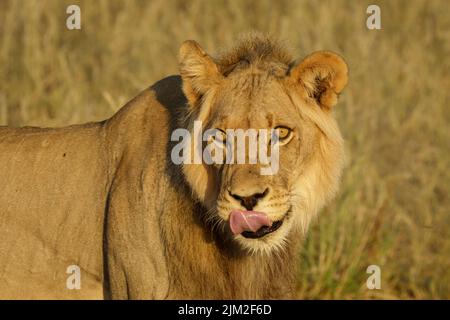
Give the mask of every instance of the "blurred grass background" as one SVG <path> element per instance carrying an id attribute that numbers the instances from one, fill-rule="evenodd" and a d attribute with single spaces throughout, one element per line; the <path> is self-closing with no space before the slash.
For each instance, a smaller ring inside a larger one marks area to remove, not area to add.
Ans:
<path id="1" fill-rule="evenodd" d="M 344 56 L 350 66 L 350 81 L 335 111 L 345 137 L 348 159 L 341 189 L 337 198 L 314 222 L 299 257 L 298 298 L 374 298 L 389 299 L 393 298 L 422 299 L 450 298 L 450 149 L 449 113 L 446 106 L 449 102 L 449 64 L 450 28 L 449 1 L 287 1 L 247 0 L 176 1 L 168 0 L 134 1 L 1 0 L 0 5 L 0 125 L 59 126 L 107 118 L 140 91 L 164 76 L 177 73 L 177 54 L 180 43 L 187 39 L 196 39 L 211 53 L 232 43 L 238 34 L 252 29 L 267 32 L 285 39 L 299 57 L 321 49 L 333 50 Z M 381 7 L 382 30 L 367 30 L 366 25 L 366 7 L 374 2 Z M 78 3 L 82 12 L 82 30 L 66 30 L 66 7 Z M 371 264 L 380 265 L 382 274 L 382 290 L 368 290 L 366 268 Z"/>

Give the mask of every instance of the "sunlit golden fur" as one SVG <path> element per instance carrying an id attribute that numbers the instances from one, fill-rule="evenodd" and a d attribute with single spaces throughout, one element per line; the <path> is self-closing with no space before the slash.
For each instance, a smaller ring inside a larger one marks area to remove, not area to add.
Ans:
<path id="1" fill-rule="evenodd" d="M 347 67 L 339 56 L 328 52 L 318 52 L 297 63 L 275 40 L 251 35 L 233 49 L 214 60 L 193 41 L 184 42 L 180 50 L 180 75 L 161 80 L 129 102 L 112 118 L 102 122 L 57 129 L 23 128 L 0 128 L 0 231 L 0 298 L 112 298 L 116 299 L 181 298 L 286 298 L 293 297 L 299 244 L 310 220 L 336 191 L 342 166 L 342 138 L 330 111 L 347 80 Z M 174 144 L 169 140 L 173 130 L 180 127 L 192 129 L 193 120 L 202 120 L 205 128 L 271 128 L 279 124 L 292 127 L 292 139 L 280 149 L 280 171 L 274 176 L 260 176 L 259 165 L 176 165 L 170 161 L 170 152 Z M 260 239 L 249 239 L 231 235 L 227 222 L 230 210 L 242 207 L 226 192 L 256 192 L 269 187 L 268 196 L 254 208 L 265 213 L 272 219 L 286 219 L 280 229 Z M 81 290 L 68 290 L 66 268 L 73 263 L 81 268 Z"/>

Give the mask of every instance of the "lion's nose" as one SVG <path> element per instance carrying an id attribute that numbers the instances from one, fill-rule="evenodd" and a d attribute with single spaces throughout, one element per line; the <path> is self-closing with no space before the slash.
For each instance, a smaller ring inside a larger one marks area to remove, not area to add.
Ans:
<path id="1" fill-rule="evenodd" d="M 251 210 L 255 207 L 259 200 L 265 197 L 268 193 L 269 189 L 267 188 L 261 193 L 255 193 L 251 195 L 247 196 L 240 195 L 236 194 L 231 193 L 233 192 L 228 191 L 231 196 L 235 199 L 239 201 L 247 210 Z"/>

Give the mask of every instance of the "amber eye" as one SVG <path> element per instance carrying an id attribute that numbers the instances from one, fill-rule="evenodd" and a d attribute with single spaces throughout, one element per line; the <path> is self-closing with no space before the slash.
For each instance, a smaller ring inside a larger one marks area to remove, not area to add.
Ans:
<path id="1" fill-rule="evenodd" d="M 292 137 L 292 129 L 289 128 L 284 126 L 277 126 L 275 129 L 274 135 L 275 135 L 277 142 L 278 140 L 280 144 L 285 144 L 289 142 L 291 137 Z"/>
<path id="2" fill-rule="evenodd" d="M 215 128 L 217 129 L 214 129 L 214 134 L 212 137 L 212 141 L 217 145 L 220 147 L 224 147 L 226 143 L 226 134 L 223 130 L 219 129 Z"/>

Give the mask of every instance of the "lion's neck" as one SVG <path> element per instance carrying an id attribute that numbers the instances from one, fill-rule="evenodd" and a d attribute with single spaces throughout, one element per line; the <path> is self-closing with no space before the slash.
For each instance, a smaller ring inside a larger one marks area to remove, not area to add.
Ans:
<path id="1" fill-rule="evenodd" d="M 197 217 L 199 212 L 192 203 L 190 212 L 178 210 L 169 210 L 163 214 L 167 218 L 161 220 L 164 225 L 166 237 L 167 253 L 166 255 L 171 285 L 169 298 L 248 299 L 291 298 L 295 289 L 295 275 L 297 268 L 298 241 L 288 241 L 291 245 L 286 246 L 285 250 L 266 255 L 258 254 L 251 255 L 235 247 L 230 243 L 222 243 L 212 237 L 212 233 Z"/>

